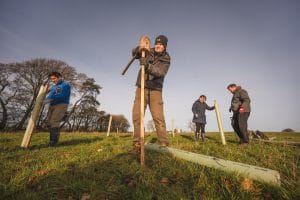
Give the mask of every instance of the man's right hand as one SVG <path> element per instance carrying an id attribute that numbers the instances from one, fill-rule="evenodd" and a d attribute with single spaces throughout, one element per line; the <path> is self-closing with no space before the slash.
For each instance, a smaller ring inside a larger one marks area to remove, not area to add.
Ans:
<path id="1" fill-rule="evenodd" d="M 139 51 L 139 46 L 138 46 L 132 50 L 132 56 L 136 58 L 134 59 L 138 59 L 141 58 L 141 53 Z"/>
<path id="2" fill-rule="evenodd" d="M 147 66 L 148 64 L 148 59 L 145 57 L 141 57 L 140 60 L 140 65 L 142 65 Z"/>
<path id="3" fill-rule="evenodd" d="M 47 99 L 47 98 L 43 101 L 43 105 L 50 104 L 52 100 L 53 99 Z"/>

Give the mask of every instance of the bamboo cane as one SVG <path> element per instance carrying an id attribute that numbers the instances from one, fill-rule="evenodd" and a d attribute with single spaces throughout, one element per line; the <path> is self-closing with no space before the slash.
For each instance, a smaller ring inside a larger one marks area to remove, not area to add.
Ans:
<path id="1" fill-rule="evenodd" d="M 145 163 L 144 152 L 144 110 L 145 112 L 144 97 L 145 79 L 145 66 L 143 65 L 141 65 L 141 88 L 140 111 L 140 128 L 141 146 L 141 152 L 140 159 L 141 167 L 144 167 Z M 150 40 L 147 36 L 143 35 L 142 35 L 139 41 L 139 50 L 141 53 L 141 57 L 144 58 L 146 57 L 146 52 L 149 52 L 150 50 Z"/>
<path id="2" fill-rule="evenodd" d="M 144 167 L 145 163 L 144 152 L 144 109 L 145 111 L 144 104 L 144 84 L 145 66 L 143 65 L 141 65 L 141 93 L 140 106 L 141 104 L 140 111 L 140 125 L 141 143 L 141 155 L 140 162 L 142 167 Z M 142 55 L 141 55 L 144 59 L 145 55 L 145 51 L 142 51 Z"/>

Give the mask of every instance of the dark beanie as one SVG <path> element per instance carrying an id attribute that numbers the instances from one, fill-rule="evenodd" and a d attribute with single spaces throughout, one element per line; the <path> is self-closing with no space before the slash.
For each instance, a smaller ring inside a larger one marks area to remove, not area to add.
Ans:
<path id="1" fill-rule="evenodd" d="M 155 44 L 160 43 L 166 48 L 168 40 L 168 38 L 167 37 L 163 35 L 159 35 L 155 40 Z"/>

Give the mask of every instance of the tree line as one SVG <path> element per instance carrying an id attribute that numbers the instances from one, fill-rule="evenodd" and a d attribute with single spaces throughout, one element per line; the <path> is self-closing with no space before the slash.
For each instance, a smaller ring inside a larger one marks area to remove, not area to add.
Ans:
<path id="1" fill-rule="evenodd" d="M 25 129 L 29 118 L 33 109 L 37 95 L 41 86 L 48 83 L 48 74 L 53 71 L 58 71 L 63 75 L 64 79 L 70 83 L 72 90 L 71 103 L 64 122 L 60 126 L 66 131 L 106 131 L 107 129 L 110 114 L 100 109 L 100 103 L 96 98 L 100 94 L 101 86 L 97 84 L 93 78 L 87 76 L 86 74 L 77 72 L 75 68 L 69 65 L 63 61 L 51 59 L 34 59 L 28 61 L 4 64 L 0 62 L 0 131 L 16 131 Z M 111 127 L 111 131 L 118 132 L 127 132 L 130 126 L 128 120 L 122 115 L 113 115 Z M 48 105 L 43 105 L 42 111 L 36 125 L 37 130 L 47 130 L 47 110 Z"/>

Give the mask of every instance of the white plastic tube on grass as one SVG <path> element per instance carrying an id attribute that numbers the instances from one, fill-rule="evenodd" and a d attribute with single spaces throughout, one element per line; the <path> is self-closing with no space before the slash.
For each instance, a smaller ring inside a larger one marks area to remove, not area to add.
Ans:
<path id="1" fill-rule="evenodd" d="M 280 186 L 280 175 L 278 171 L 273 170 L 256 166 L 246 164 L 222 159 L 214 157 L 190 152 L 182 150 L 175 149 L 170 147 L 162 147 L 156 144 L 147 143 L 145 146 L 145 149 L 154 151 L 162 153 L 168 153 L 178 158 L 198 164 L 211 168 L 233 173 L 236 173 L 254 180 L 265 182 L 276 186 Z"/>

